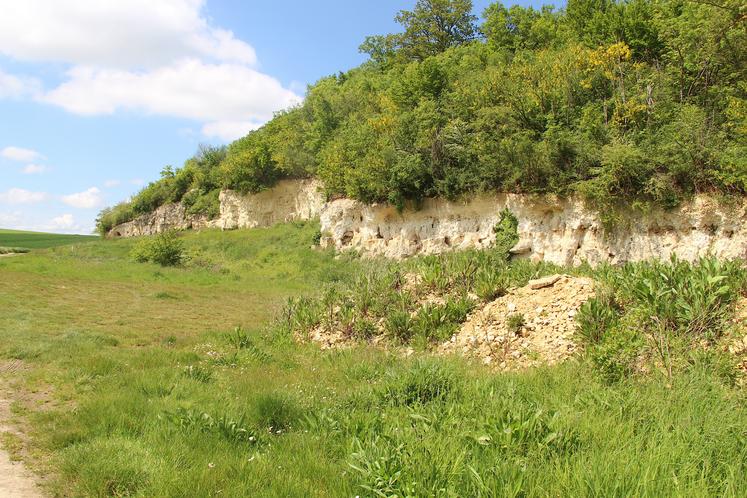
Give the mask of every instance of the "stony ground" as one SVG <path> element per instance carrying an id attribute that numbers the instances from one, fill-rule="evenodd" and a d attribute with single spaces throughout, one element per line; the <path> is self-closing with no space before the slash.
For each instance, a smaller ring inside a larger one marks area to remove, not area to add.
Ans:
<path id="1" fill-rule="evenodd" d="M 444 352 L 457 352 L 480 358 L 485 364 L 492 364 L 504 369 L 519 369 L 544 364 L 553 364 L 564 360 L 576 351 L 577 346 L 572 337 L 576 326 L 575 316 L 582 305 L 594 295 L 594 283 L 590 278 L 556 275 L 532 281 L 524 287 L 512 290 L 507 294 L 474 311 L 456 335 L 439 349 Z"/>

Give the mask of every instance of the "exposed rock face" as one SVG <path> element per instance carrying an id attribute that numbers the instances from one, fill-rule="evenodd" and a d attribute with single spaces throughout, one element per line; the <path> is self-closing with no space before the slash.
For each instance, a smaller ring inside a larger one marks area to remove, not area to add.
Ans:
<path id="1" fill-rule="evenodd" d="M 193 228 L 198 229 L 211 226 L 212 222 L 208 220 L 206 216 L 202 215 L 188 215 L 183 205 L 179 203 L 172 203 L 161 206 L 151 213 L 138 217 L 131 221 L 116 226 L 111 229 L 108 234 L 109 237 L 132 237 L 157 234 L 171 229 L 182 230 Z"/>
<path id="2" fill-rule="evenodd" d="M 108 237 L 130 237 L 156 234 L 171 229 L 177 230 L 211 228 L 215 227 L 225 229 L 267 227 L 278 223 L 296 220 L 306 220 L 318 217 L 326 201 L 321 191 L 319 182 L 314 180 L 282 180 L 272 188 L 258 193 L 245 195 L 231 190 L 225 190 L 220 193 L 220 217 L 210 221 L 205 215 L 189 215 L 181 203 L 168 204 L 160 207 L 153 212 L 114 227 L 109 232 Z"/>
<path id="3" fill-rule="evenodd" d="M 744 203 L 730 207 L 703 195 L 673 211 L 659 210 L 646 215 L 632 211 L 622 216 L 626 223 L 609 231 L 604 230 L 598 215 L 577 199 L 560 199 L 512 194 L 478 196 L 467 202 L 453 202 L 437 199 L 426 200 L 421 210 L 398 213 L 394 207 L 387 205 L 367 205 L 348 199 L 332 201 L 321 211 L 322 244 L 339 250 L 354 249 L 364 254 L 400 258 L 418 254 L 432 254 L 454 249 L 481 248 L 491 245 L 494 240 L 493 228 L 499 220 L 501 209 L 508 207 L 518 219 L 519 243 L 511 250 L 516 256 L 546 261 L 562 265 L 577 265 L 585 261 L 593 265 L 605 262 L 616 263 L 654 258 L 667 258 L 672 254 L 689 261 L 710 254 L 725 258 L 747 257 L 747 210 Z"/>
<path id="4" fill-rule="evenodd" d="M 265 227 L 279 223 L 297 220 L 308 220 L 318 217 L 325 203 L 325 198 L 321 191 L 321 184 L 316 180 L 281 180 L 273 188 L 254 194 L 244 195 L 226 189 L 220 193 L 220 216 L 215 222 L 215 226 L 225 229 Z"/>

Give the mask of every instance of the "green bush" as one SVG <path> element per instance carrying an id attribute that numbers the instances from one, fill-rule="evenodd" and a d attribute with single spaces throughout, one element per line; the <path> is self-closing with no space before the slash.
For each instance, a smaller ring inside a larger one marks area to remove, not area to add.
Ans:
<path id="1" fill-rule="evenodd" d="M 600 343 L 605 335 L 616 323 L 619 317 L 616 303 L 609 297 L 595 297 L 583 304 L 576 316 L 577 326 L 576 332 L 582 343 L 591 345 Z"/>
<path id="2" fill-rule="evenodd" d="M 392 339 L 402 342 L 406 342 L 410 340 L 414 332 L 413 327 L 413 320 L 408 311 L 404 310 L 395 310 L 390 313 L 385 322 L 385 333 Z"/>
<path id="3" fill-rule="evenodd" d="M 508 208 L 504 208 L 500 213 L 498 222 L 494 228 L 495 240 L 494 248 L 497 252 L 507 258 L 509 254 L 510 249 L 514 247 L 519 241 L 518 228 L 518 221 L 516 217 Z"/>
<path id="4" fill-rule="evenodd" d="M 185 258 L 184 243 L 180 240 L 176 231 L 168 231 L 151 237 L 140 240 L 133 248 L 131 255 L 135 261 L 142 262 L 150 262 L 158 264 L 162 266 L 177 266 L 181 264 Z"/>

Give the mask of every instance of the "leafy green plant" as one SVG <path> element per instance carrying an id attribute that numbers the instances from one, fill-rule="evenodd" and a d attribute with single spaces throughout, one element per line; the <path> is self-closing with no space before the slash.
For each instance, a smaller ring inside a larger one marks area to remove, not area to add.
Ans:
<path id="1" fill-rule="evenodd" d="M 359 318 L 355 320 L 352 326 L 352 336 L 357 339 L 368 340 L 374 337 L 378 333 L 378 329 L 375 323 L 371 320 L 367 318 Z"/>
<path id="2" fill-rule="evenodd" d="M 207 383 L 213 380 L 212 371 L 201 366 L 197 365 L 190 365 L 184 368 L 183 375 L 186 377 L 202 383 Z"/>
<path id="3" fill-rule="evenodd" d="M 510 249 L 514 247 L 519 241 L 518 228 L 518 220 L 514 214 L 508 208 L 504 208 L 500 213 L 498 222 L 493 229 L 495 236 L 495 242 L 494 246 L 496 251 L 507 258 L 509 254 Z"/>
<path id="4" fill-rule="evenodd" d="M 582 342 L 586 344 L 596 344 L 600 343 L 605 333 L 613 327 L 619 318 L 619 313 L 613 300 L 608 295 L 603 297 L 596 297 L 589 300 L 581 306 L 576 316 L 577 326 L 576 333 L 580 337 Z"/>
<path id="5" fill-rule="evenodd" d="M 486 302 L 492 301 L 506 294 L 508 289 L 507 279 L 503 272 L 493 268 L 484 269 L 478 273 L 475 284 L 474 289 L 475 294 L 482 300 Z"/>
<path id="6" fill-rule="evenodd" d="M 254 445 L 259 442 L 258 434 L 250 428 L 245 425 L 246 420 L 243 415 L 236 420 L 232 419 L 225 415 L 216 418 L 205 412 L 193 409 L 180 408 L 173 412 L 164 412 L 162 417 L 167 421 L 177 428 L 183 431 L 194 431 L 213 434 L 233 443 L 250 444 Z"/>
<path id="7" fill-rule="evenodd" d="M 152 262 L 164 266 L 179 266 L 184 260 L 185 255 L 184 244 L 180 239 L 176 231 L 170 230 L 151 237 L 142 239 L 136 244 L 131 253 L 132 258 L 138 262 Z"/>
<path id="8" fill-rule="evenodd" d="M 413 320 L 408 311 L 404 310 L 393 310 L 386 319 L 384 328 L 386 335 L 392 339 L 402 342 L 407 342 L 413 336 Z"/>
<path id="9" fill-rule="evenodd" d="M 506 325 L 507 329 L 511 334 L 516 335 L 520 335 L 526 323 L 524 315 L 521 313 L 512 313 L 507 316 L 506 321 Z"/>
<path id="10" fill-rule="evenodd" d="M 462 380 L 455 371 L 437 360 L 417 360 L 404 370 L 390 373 L 385 383 L 380 391 L 380 395 L 385 402 L 396 405 L 403 405 L 410 406 L 427 404 L 433 402 L 443 402 L 460 390 Z"/>

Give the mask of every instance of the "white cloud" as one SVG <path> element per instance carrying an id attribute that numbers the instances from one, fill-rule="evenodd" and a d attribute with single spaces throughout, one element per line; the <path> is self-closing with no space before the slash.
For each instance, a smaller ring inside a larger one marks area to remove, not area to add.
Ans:
<path id="1" fill-rule="evenodd" d="M 4 147 L 0 152 L 0 156 L 10 160 L 24 162 L 29 162 L 37 159 L 44 158 L 39 152 L 29 149 L 12 146 Z"/>
<path id="2" fill-rule="evenodd" d="M 50 228 L 52 229 L 69 230 L 75 226 L 75 220 L 72 214 L 63 214 L 63 215 L 53 218 L 51 222 Z"/>
<path id="3" fill-rule="evenodd" d="M 40 91 L 41 85 L 39 81 L 33 78 L 12 75 L 0 70 L 0 98 L 19 98 L 28 95 L 32 95 L 36 94 Z"/>
<path id="4" fill-rule="evenodd" d="M 236 38 L 232 32 L 211 26 L 203 12 L 205 0 L 103 0 L 93 2 L 89 0 L 10 0 L 2 2 L 3 14 L 0 18 L 0 53 L 21 60 L 58 62 L 107 67 L 133 68 L 156 67 L 184 57 L 197 57 L 244 64 L 253 64 L 257 61 L 255 51 L 250 45 Z"/>
<path id="5" fill-rule="evenodd" d="M 119 180 L 108 180 L 104 182 L 104 186 L 107 188 L 111 188 L 119 186 L 121 183 L 121 181 Z"/>
<path id="6" fill-rule="evenodd" d="M 11 205 L 20 204 L 30 204 L 42 202 L 48 198 L 48 194 L 41 192 L 34 192 L 19 188 L 12 188 L 4 192 L 0 192 L 0 203 L 13 204 Z"/>
<path id="7" fill-rule="evenodd" d="M 70 206 L 82 209 L 90 209 L 100 207 L 104 204 L 104 200 L 100 190 L 96 187 L 92 187 L 84 191 L 63 196 L 62 197 L 62 201 Z"/>
<path id="8" fill-rule="evenodd" d="M 209 64 L 194 59 L 181 61 L 173 65 L 148 72 L 134 72 L 119 70 L 101 70 L 79 67 L 72 69 L 69 73 L 70 79 L 40 99 L 59 106 L 70 112 L 86 115 L 110 114 L 120 110 L 140 111 L 145 113 L 180 117 L 210 123 L 210 130 L 236 128 L 236 123 L 243 123 L 246 129 L 249 123 L 261 123 L 270 119 L 275 111 L 293 105 L 301 100 L 297 95 L 283 87 L 276 79 L 247 67 L 233 64 Z"/>
<path id="9" fill-rule="evenodd" d="M 22 170 L 23 174 L 40 174 L 45 172 L 49 169 L 45 166 L 43 165 L 33 164 L 33 163 L 25 166 Z"/>
<path id="10" fill-rule="evenodd" d="M 204 11 L 206 0 L 26 0 L 20 1 L 0 0 L 0 53 L 19 60 L 63 63 L 67 73 L 60 84 L 53 88 L 43 89 L 40 81 L 0 72 L 0 97 L 26 97 L 60 107 L 71 113 L 82 115 L 107 115 L 122 111 L 181 118 L 196 121 L 202 128 L 203 135 L 228 141 L 240 137 L 272 118 L 273 113 L 302 101 L 297 92 L 284 87 L 278 80 L 253 68 L 257 61 L 254 49 L 227 30 L 211 25 Z"/>
<path id="11" fill-rule="evenodd" d="M 140 178 L 130 179 L 129 183 L 136 186 L 140 186 L 144 185 L 145 181 L 142 179 Z"/>

